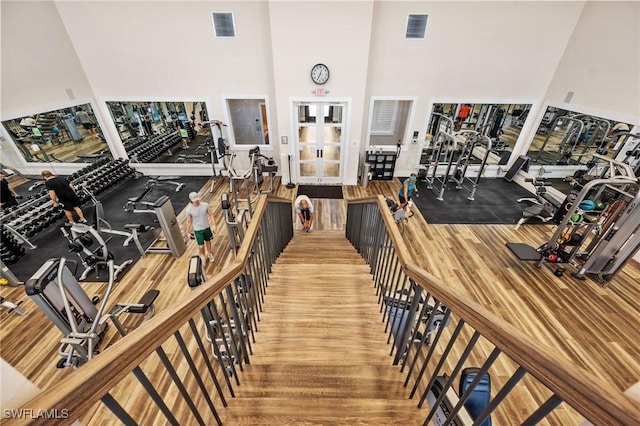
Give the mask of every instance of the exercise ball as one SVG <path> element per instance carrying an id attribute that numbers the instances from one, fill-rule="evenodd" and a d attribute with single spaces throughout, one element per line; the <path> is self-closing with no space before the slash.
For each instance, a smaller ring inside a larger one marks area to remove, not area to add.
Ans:
<path id="1" fill-rule="evenodd" d="M 594 201 L 587 199 L 584 200 L 579 203 L 579 208 L 585 211 L 591 211 L 595 209 L 596 208 L 596 204 Z"/>

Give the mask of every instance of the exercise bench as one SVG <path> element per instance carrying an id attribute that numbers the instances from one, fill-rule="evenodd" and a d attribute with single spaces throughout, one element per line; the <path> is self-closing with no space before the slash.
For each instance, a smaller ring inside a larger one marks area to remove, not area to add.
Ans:
<path id="1" fill-rule="evenodd" d="M 145 185 L 145 188 L 150 188 L 158 186 L 162 186 L 173 185 L 176 187 L 175 191 L 177 192 L 181 190 L 186 184 L 175 181 L 181 178 L 178 176 L 150 176 L 148 180 Z"/>
<path id="2" fill-rule="evenodd" d="M 160 293 L 159 290 L 153 289 L 147 291 L 137 303 L 118 303 L 101 321 L 111 320 L 118 331 L 122 336 L 126 335 L 128 330 L 134 329 L 144 321 L 152 317 L 155 311 L 155 301 Z M 142 320 L 135 325 L 131 326 L 125 326 L 119 319 L 120 316 L 126 313 L 142 315 Z"/>
<path id="3" fill-rule="evenodd" d="M 203 155 L 191 154 L 178 154 L 178 159 L 174 162 L 179 163 L 197 163 L 201 164 L 206 162 L 202 159 L 206 156 Z"/>

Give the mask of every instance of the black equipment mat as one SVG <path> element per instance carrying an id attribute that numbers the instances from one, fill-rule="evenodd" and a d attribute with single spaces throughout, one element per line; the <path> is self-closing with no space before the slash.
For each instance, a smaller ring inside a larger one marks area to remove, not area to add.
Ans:
<path id="1" fill-rule="evenodd" d="M 305 195 L 310 198 L 333 199 L 343 199 L 343 193 L 341 185 L 337 186 L 309 185 L 299 185 L 297 195 Z"/>

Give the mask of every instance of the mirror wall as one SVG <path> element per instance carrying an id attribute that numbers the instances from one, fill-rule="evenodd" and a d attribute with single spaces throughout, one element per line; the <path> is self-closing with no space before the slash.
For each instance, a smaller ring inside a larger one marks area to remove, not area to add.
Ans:
<path id="1" fill-rule="evenodd" d="M 201 123 L 208 122 L 209 118 L 205 102 L 195 101 L 115 101 L 107 102 L 107 106 L 131 162 L 148 163 L 211 163 L 212 151 L 215 147 L 212 141 L 210 125 Z"/>
<path id="2" fill-rule="evenodd" d="M 83 162 L 90 162 L 93 157 L 103 155 L 109 158 L 113 158 L 90 104 L 86 103 L 56 110 L 37 113 L 4 121 L 2 124 L 18 149 L 27 162 L 43 162 L 47 163 L 56 162 L 68 163 Z"/>
<path id="3" fill-rule="evenodd" d="M 491 152 L 487 160 L 487 164 L 498 164 L 502 165 L 507 163 L 530 110 L 531 104 L 466 103 L 435 103 L 428 121 L 427 137 L 430 141 L 440 131 L 445 131 L 451 133 L 462 130 L 474 130 L 489 137 L 491 141 Z M 427 145 L 421 154 L 420 164 L 428 164 L 431 147 Z M 478 157 L 477 162 L 481 162 Z"/>
<path id="4" fill-rule="evenodd" d="M 633 124 L 620 122 L 606 118 L 549 106 L 546 110 L 527 153 L 534 164 L 545 165 L 586 165 L 595 153 L 611 158 L 615 158 L 625 140 L 617 133 L 628 132 L 633 128 Z"/>

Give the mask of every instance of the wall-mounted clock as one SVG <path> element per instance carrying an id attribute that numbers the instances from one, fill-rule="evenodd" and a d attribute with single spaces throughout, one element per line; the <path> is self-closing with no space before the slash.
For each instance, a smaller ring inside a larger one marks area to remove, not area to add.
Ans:
<path id="1" fill-rule="evenodd" d="M 327 66 L 323 64 L 317 64 L 312 67 L 311 73 L 311 77 L 313 82 L 319 85 L 325 84 L 329 78 L 329 70 Z"/>

